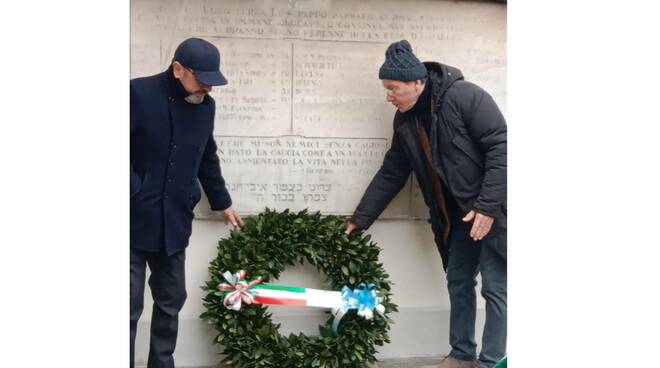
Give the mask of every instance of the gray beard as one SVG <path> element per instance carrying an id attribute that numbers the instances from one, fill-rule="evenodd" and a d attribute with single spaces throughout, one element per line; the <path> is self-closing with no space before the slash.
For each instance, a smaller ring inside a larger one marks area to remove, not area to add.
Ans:
<path id="1" fill-rule="evenodd" d="M 200 97 L 196 95 L 192 94 L 190 95 L 189 95 L 184 98 L 188 103 L 195 104 L 199 104 L 203 102 L 204 98 L 204 96 Z"/>

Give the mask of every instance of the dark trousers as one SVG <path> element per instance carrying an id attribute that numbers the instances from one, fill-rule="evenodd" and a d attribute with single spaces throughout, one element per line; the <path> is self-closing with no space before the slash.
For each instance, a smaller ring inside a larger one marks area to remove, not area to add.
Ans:
<path id="1" fill-rule="evenodd" d="M 482 348 L 477 363 L 477 368 L 490 368 L 501 358 L 505 355 L 506 349 L 507 325 L 507 262 L 496 251 L 489 237 L 476 242 L 469 237 L 469 226 L 454 226 L 450 236 L 450 253 L 447 271 L 448 288 L 451 306 L 450 325 L 450 343 L 452 348 L 450 355 L 456 358 L 464 360 L 472 360 L 477 358 L 476 354 L 477 346 L 475 339 L 476 297 L 475 288 L 477 283 L 476 276 L 480 271 L 482 283 L 481 294 L 486 302 L 486 319 L 483 333 Z"/>
<path id="2" fill-rule="evenodd" d="M 153 307 L 150 336 L 150 347 L 147 368 L 174 368 L 173 354 L 175 349 L 178 329 L 178 314 L 183 306 L 187 296 L 185 288 L 185 250 L 168 257 L 165 252 L 144 252 L 131 249 L 130 256 L 130 367 L 134 368 L 135 362 L 135 342 L 137 323 L 143 310 L 146 268 L 147 264 L 151 272 L 149 279 L 149 284 L 154 302 Z"/>

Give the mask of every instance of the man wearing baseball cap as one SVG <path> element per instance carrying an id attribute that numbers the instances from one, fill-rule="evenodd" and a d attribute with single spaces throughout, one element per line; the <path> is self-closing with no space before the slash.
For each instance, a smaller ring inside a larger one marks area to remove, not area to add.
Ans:
<path id="1" fill-rule="evenodd" d="M 167 70 L 158 75 L 130 80 L 130 348 L 130 366 L 134 368 L 136 328 L 143 306 L 146 266 L 150 269 L 149 285 L 154 299 L 148 364 L 148 368 L 173 368 L 178 328 L 178 315 L 187 297 L 185 286 L 185 249 L 188 245 L 192 229 L 193 209 L 201 197 L 200 183 L 206 194 L 212 210 L 221 211 L 226 223 L 231 222 L 233 226 L 243 226 L 242 219 L 234 209 L 222 175 L 213 134 L 214 129 L 215 101 L 208 94 L 214 86 L 223 86 L 228 83 L 220 70 L 220 53 L 213 44 L 198 38 L 189 38 L 179 45 Z"/>

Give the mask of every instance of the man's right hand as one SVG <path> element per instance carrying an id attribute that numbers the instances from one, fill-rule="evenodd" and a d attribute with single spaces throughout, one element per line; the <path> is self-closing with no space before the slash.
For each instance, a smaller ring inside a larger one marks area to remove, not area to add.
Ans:
<path id="1" fill-rule="evenodd" d="M 230 223 L 235 227 L 243 227 L 244 223 L 241 217 L 238 213 L 233 207 L 230 207 L 226 209 L 221 211 L 226 226 L 229 222 Z"/>
<path id="2" fill-rule="evenodd" d="M 346 228 L 345 233 L 346 235 L 350 235 L 353 231 L 357 229 L 357 225 L 353 224 L 352 222 L 348 222 Z"/>

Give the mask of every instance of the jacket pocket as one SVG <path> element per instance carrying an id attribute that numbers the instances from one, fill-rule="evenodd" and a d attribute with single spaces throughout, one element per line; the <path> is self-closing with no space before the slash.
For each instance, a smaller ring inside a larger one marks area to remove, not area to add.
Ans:
<path id="1" fill-rule="evenodd" d="M 466 138 L 458 134 L 457 133 L 451 141 L 454 146 L 456 147 L 472 161 L 476 165 L 481 169 L 483 168 L 483 160 L 480 154 L 472 142 Z"/>
<path id="2" fill-rule="evenodd" d="M 135 193 L 131 196 L 131 200 L 136 200 L 140 198 L 141 198 L 145 191 L 145 187 L 149 184 L 150 179 L 150 175 L 149 173 L 145 173 L 142 177 L 140 181 L 139 185 Z"/>
<path id="3" fill-rule="evenodd" d="M 462 198 L 476 198 L 479 194 L 482 184 L 484 171 L 482 161 L 478 152 L 471 142 L 459 134 L 453 137 L 445 154 L 446 158 L 445 166 L 448 184 L 455 196 Z"/>
<path id="4" fill-rule="evenodd" d="M 201 191 L 199 187 L 199 185 L 196 179 L 193 179 L 193 181 L 191 191 L 188 198 L 189 198 L 190 209 L 193 210 L 194 208 L 201 199 Z"/>

